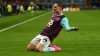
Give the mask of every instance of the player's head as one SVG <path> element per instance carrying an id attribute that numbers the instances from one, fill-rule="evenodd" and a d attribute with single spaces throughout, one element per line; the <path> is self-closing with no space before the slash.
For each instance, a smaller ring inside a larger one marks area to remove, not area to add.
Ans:
<path id="1" fill-rule="evenodd" d="M 63 9 L 63 5 L 60 3 L 55 3 L 53 6 L 53 8 L 54 12 L 58 13 L 62 11 Z"/>

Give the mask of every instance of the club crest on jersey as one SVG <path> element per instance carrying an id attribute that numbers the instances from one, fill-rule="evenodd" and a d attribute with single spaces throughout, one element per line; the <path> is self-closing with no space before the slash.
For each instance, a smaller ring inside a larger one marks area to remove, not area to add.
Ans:
<path id="1" fill-rule="evenodd" d="M 56 19 L 59 20 L 59 18 Z"/>

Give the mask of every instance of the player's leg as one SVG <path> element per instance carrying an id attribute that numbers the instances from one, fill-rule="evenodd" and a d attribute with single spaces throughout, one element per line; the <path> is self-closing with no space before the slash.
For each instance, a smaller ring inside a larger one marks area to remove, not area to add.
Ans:
<path id="1" fill-rule="evenodd" d="M 29 43 L 28 47 L 27 48 L 28 51 L 34 51 L 36 47 L 37 46 L 32 43 Z"/>
<path id="2" fill-rule="evenodd" d="M 37 47 L 36 45 L 36 51 L 41 52 L 42 52 L 44 47 L 43 47 L 41 43 L 38 43 Z"/>
<path id="3" fill-rule="evenodd" d="M 44 52 L 57 51 L 61 51 L 61 48 L 58 47 L 54 45 L 49 47 L 50 43 L 50 41 L 48 37 L 44 36 L 40 38 L 43 38 L 41 40 L 38 44 L 36 48 L 37 51 L 42 52 L 43 51 Z"/>
<path id="4" fill-rule="evenodd" d="M 39 35 L 37 35 L 29 44 L 27 48 L 29 52 L 30 51 L 31 51 L 35 50 L 37 45 L 40 41 L 39 37 L 41 36 Z"/>
<path id="5" fill-rule="evenodd" d="M 42 51 L 47 52 L 54 51 L 54 48 L 50 47 L 47 47 L 50 45 L 50 41 L 48 37 L 44 36 L 41 36 L 41 40 L 36 47 L 36 50 L 40 52 L 44 52 Z"/>

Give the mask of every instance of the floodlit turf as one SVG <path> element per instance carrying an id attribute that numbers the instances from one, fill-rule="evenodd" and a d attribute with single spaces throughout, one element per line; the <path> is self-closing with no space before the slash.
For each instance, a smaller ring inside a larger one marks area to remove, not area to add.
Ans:
<path id="1" fill-rule="evenodd" d="M 98 10 L 82 10 L 84 11 L 76 12 L 64 12 L 64 13 L 69 20 L 70 26 L 76 26 L 80 28 L 80 31 L 76 32 L 69 32 L 65 31 L 65 29 L 62 30 L 58 37 L 54 40 L 53 44 L 55 44 L 62 48 L 62 51 L 60 52 L 50 52 L 46 53 L 42 52 L 42 53 L 31 51 L 31 52 L 26 50 L 27 46 L 32 39 L 38 34 L 39 34 L 48 22 L 50 17 L 51 17 L 52 13 L 52 12 L 46 15 L 31 21 L 16 27 L 0 33 L 0 56 L 100 56 L 100 11 Z M 47 11 L 43 12 L 34 12 L 33 17 L 31 13 L 24 14 L 16 16 L 12 16 L 6 17 L 2 19 L 0 19 L 0 30 L 10 26 L 26 20 L 42 14 L 49 12 L 50 11 Z"/>

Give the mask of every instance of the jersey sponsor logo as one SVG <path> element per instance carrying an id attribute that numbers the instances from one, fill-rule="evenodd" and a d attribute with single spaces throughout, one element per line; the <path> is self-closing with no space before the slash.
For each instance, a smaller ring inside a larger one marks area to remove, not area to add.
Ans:
<path id="1" fill-rule="evenodd" d="M 48 23 L 47 25 L 49 28 L 52 24 L 53 25 L 54 20 L 51 19 Z"/>

